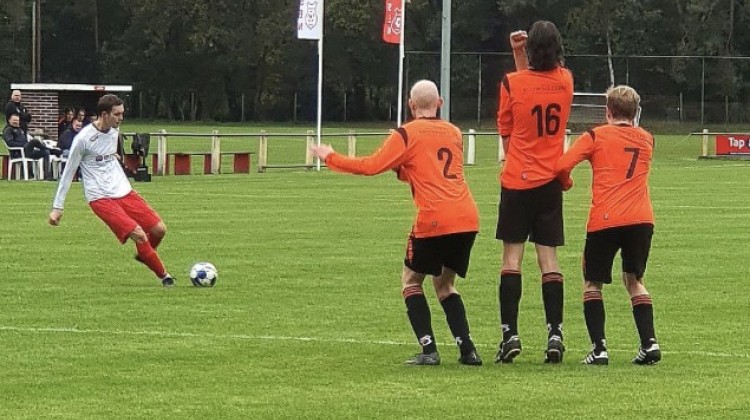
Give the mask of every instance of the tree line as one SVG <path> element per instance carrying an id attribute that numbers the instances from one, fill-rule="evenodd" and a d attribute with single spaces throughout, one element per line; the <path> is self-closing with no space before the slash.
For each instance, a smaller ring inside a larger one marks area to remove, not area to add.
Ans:
<path id="1" fill-rule="evenodd" d="M 10 82 L 32 82 L 32 4 L 40 2 L 41 60 L 38 82 L 127 84 L 135 86 L 129 105 L 144 117 L 180 120 L 283 120 L 312 118 L 317 76 L 317 51 L 314 42 L 296 40 L 298 0 L 20 0 L 0 2 L 0 84 L 8 89 Z M 697 93 L 706 78 L 710 93 L 745 103 L 748 74 L 745 61 L 720 59 L 710 65 L 709 76 L 699 60 L 667 59 L 625 63 L 623 57 L 638 55 L 667 56 L 746 56 L 750 51 L 750 32 L 744 30 L 750 19 L 750 2 L 735 0 L 464 0 L 452 2 L 452 52 L 482 52 L 493 58 L 481 62 L 480 87 L 489 102 L 495 96 L 496 83 L 513 63 L 497 53 L 509 53 L 507 37 L 512 30 L 528 28 L 538 18 L 553 21 L 562 32 L 569 64 L 576 75 L 576 89 L 601 91 L 611 82 L 621 83 L 639 71 L 638 90 Z M 391 118 L 397 90 L 398 48 L 381 42 L 384 0 L 325 0 L 324 115 L 326 119 L 370 120 Z M 441 40 L 441 0 L 410 0 L 406 12 L 406 47 L 408 51 L 439 52 Z M 476 95 L 476 61 L 456 55 L 452 75 L 452 93 L 457 97 Z M 409 54 L 409 77 L 435 77 L 439 70 L 436 55 Z M 578 57 L 602 55 L 595 66 Z"/>

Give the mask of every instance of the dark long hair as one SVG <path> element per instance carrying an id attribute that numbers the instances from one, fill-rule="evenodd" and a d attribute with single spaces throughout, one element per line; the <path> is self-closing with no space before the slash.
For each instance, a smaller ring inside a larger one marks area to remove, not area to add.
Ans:
<path id="1" fill-rule="evenodd" d="M 536 21 L 530 29 L 527 44 L 527 51 L 530 65 L 534 70 L 543 71 L 550 70 L 558 66 L 564 65 L 564 53 L 561 36 L 554 23 L 547 21 Z"/>

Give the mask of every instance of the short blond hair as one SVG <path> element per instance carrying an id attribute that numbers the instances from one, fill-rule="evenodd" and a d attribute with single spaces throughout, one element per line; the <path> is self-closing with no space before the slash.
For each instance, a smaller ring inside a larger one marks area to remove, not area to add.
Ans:
<path id="1" fill-rule="evenodd" d="M 640 103 L 640 96 L 632 87 L 625 85 L 618 85 L 608 89 L 606 93 L 606 106 L 614 119 L 621 119 L 632 120 L 636 117 Z"/>

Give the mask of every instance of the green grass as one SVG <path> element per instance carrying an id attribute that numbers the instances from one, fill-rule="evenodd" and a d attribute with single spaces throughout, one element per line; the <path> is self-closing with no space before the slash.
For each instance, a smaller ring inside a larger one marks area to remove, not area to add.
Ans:
<path id="1" fill-rule="evenodd" d="M 656 329 L 664 350 L 663 364 L 643 368 L 629 363 L 638 345 L 627 296 L 619 283 L 605 288 L 611 364 L 603 369 L 579 365 L 589 346 L 582 317 L 580 259 L 588 208 L 590 171 L 584 166 L 574 172 L 576 187 L 565 195 L 567 245 L 559 251 L 566 280 L 566 359 L 560 367 L 541 364 L 546 335 L 537 267 L 530 247 L 524 266 L 525 283 L 520 322 L 525 351 L 512 366 L 491 364 L 499 337 L 496 295 L 501 246 L 494 239 L 498 193 L 495 139 L 480 138 L 477 165 L 467 168 L 467 177 L 481 211 L 481 226 L 468 278 L 460 282 L 475 340 L 487 364 L 479 368 L 460 367 L 438 302 L 429 296 L 444 365 L 433 368 L 406 368 L 400 363 L 417 350 L 400 296 L 399 279 L 405 242 L 414 213 L 408 188 L 389 174 L 368 178 L 292 170 L 245 175 L 157 177 L 150 183 L 133 184 L 162 215 L 170 231 L 159 252 L 179 283 L 173 290 L 163 290 L 156 279 L 132 259 L 133 244 L 121 246 L 83 201 L 80 184 L 73 184 L 60 228 L 45 225 L 55 185 L 41 182 L 0 182 L 0 252 L 5 281 L 0 289 L 0 418 L 391 418 L 644 418 L 745 418 L 750 410 L 750 357 L 748 346 L 746 227 L 750 198 L 747 162 L 697 161 L 700 140 L 683 136 L 659 136 L 651 181 L 657 224 L 646 282 L 655 300 Z M 212 261 L 221 274 L 215 289 L 198 289 L 188 286 L 187 269 L 196 260 Z M 280 159 L 298 159 L 276 149 Z"/>

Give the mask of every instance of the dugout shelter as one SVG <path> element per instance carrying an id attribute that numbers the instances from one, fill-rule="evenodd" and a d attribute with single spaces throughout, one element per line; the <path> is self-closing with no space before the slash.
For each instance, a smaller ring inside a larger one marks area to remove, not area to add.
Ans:
<path id="1" fill-rule="evenodd" d="M 121 95 L 132 91 L 132 85 L 65 84 L 43 83 L 11 83 L 10 90 L 20 90 L 22 94 L 22 103 L 27 107 L 33 118 L 29 126 L 30 133 L 37 133 L 48 139 L 56 141 L 58 136 L 58 124 L 62 111 L 68 107 L 74 110 L 84 107 L 89 115 L 94 114 L 98 100 L 103 95 L 109 93 Z"/>

